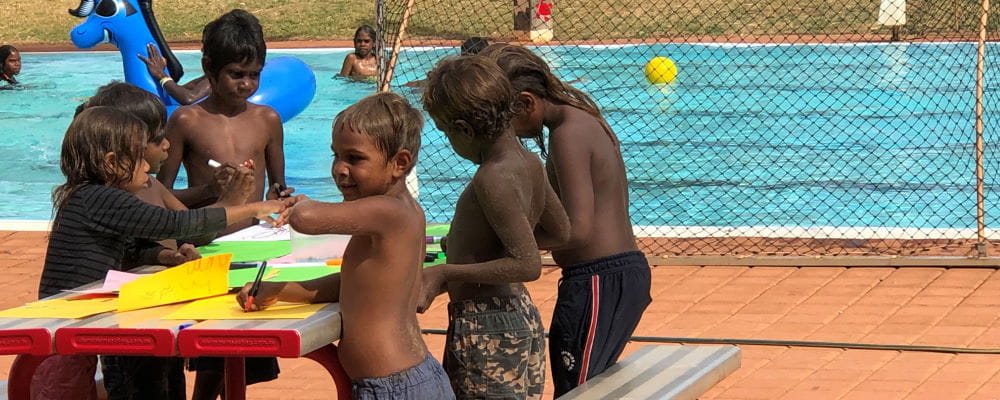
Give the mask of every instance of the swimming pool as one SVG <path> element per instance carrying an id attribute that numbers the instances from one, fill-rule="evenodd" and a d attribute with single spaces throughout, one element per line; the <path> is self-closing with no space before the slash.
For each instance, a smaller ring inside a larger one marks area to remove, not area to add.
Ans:
<path id="1" fill-rule="evenodd" d="M 584 79 L 577 86 L 595 96 L 621 139 L 631 181 L 633 222 L 640 225 L 675 226 L 794 226 L 964 228 L 975 227 L 972 118 L 975 48 L 973 42 L 858 45 L 752 45 L 668 44 L 627 46 L 554 46 L 539 49 L 564 79 Z M 25 53 L 22 82 L 36 86 L 30 90 L 0 91 L 0 123 L 6 136 L 0 145 L 0 219 L 49 219 L 51 188 L 62 180 L 58 165 L 60 140 L 76 105 L 99 85 L 121 77 L 119 53 L 82 52 L 78 53 Z M 329 178 L 329 127 L 335 113 L 374 90 L 372 85 L 332 79 L 348 49 L 300 51 L 271 51 L 268 56 L 293 55 L 308 63 L 317 74 L 318 92 L 311 106 L 285 126 L 287 180 L 299 192 L 324 200 L 341 199 Z M 449 221 L 455 200 L 474 168 L 453 154 L 441 133 L 427 126 L 419 166 L 422 203 L 430 221 Z M 642 66 L 652 55 L 671 55 L 681 71 L 677 82 L 668 86 L 648 86 L 642 76 Z M 434 58 L 455 53 L 454 49 L 412 49 L 403 54 L 397 82 L 419 79 Z M 991 133 L 993 109 L 987 107 L 987 189 L 997 182 L 990 174 L 998 165 L 993 153 L 996 135 Z M 197 52 L 178 52 L 189 78 L 199 75 Z M 998 198 L 988 189 L 987 210 Z M 414 102 L 420 93 L 400 88 Z"/>

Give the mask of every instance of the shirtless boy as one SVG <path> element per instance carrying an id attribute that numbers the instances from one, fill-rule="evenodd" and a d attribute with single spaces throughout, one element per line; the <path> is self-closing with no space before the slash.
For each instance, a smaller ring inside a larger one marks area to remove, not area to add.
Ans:
<path id="1" fill-rule="evenodd" d="M 172 188 L 182 162 L 187 173 L 189 189 L 173 192 L 187 207 L 194 208 L 213 203 L 218 200 L 200 189 L 215 181 L 215 168 L 209 165 L 209 160 L 239 165 L 247 162 L 254 171 L 254 190 L 246 201 L 260 201 L 266 193 L 268 199 L 286 195 L 294 189 L 286 189 L 278 193 L 269 187 L 284 188 L 283 131 L 279 115 L 270 107 L 250 103 L 246 100 L 257 90 L 266 52 L 262 29 L 256 17 L 244 10 L 236 9 L 205 25 L 202 40 L 202 66 L 212 91 L 202 102 L 175 110 L 167 124 L 168 156 L 156 178 L 168 188 Z M 193 359 L 190 365 L 198 373 L 192 398 L 196 400 L 215 399 L 222 389 L 222 360 L 218 358 Z M 275 358 L 248 358 L 246 372 L 247 384 L 274 380 L 280 372 Z M 255 220 L 249 219 L 241 223 L 231 225 L 230 229 L 237 230 L 252 225 Z"/>
<path id="2" fill-rule="evenodd" d="M 352 380 L 352 397 L 356 399 L 455 399 L 443 370 L 429 354 L 423 341 L 415 312 L 420 286 L 422 262 L 424 254 L 425 215 L 405 186 L 405 174 L 415 165 L 419 149 L 422 124 L 420 113 L 399 96 L 389 93 L 380 93 L 365 98 L 341 112 L 334 122 L 331 147 L 334 155 L 331 173 L 345 200 L 339 203 L 316 202 L 299 196 L 285 202 L 294 205 L 279 217 L 279 224 L 286 221 L 297 231 L 309 234 L 342 234 L 353 235 L 344 253 L 341 273 L 303 282 L 263 282 L 251 307 L 255 311 L 278 301 L 311 302 L 339 302 L 344 324 L 339 349 L 340 362 Z M 245 306 L 250 285 L 246 285 L 236 299 Z"/>
<path id="3" fill-rule="evenodd" d="M 471 181 L 459 197 L 448 237 L 447 264 L 425 269 L 421 309 L 426 308 L 436 295 L 447 289 L 450 297 L 448 335 L 446 339 L 444 365 L 458 398 L 484 398 L 487 393 L 505 398 L 540 398 L 544 387 L 544 335 L 541 318 L 522 282 L 533 281 L 541 275 L 539 245 L 558 245 L 568 238 L 569 220 L 547 180 L 543 165 L 537 156 L 520 145 L 510 124 L 514 111 L 515 98 L 511 85 L 496 64 L 479 55 L 443 59 L 428 75 L 428 84 L 423 96 L 424 107 L 449 140 L 456 153 L 479 166 Z"/>
<path id="4" fill-rule="evenodd" d="M 157 177 L 166 187 L 173 187 L 179 168 L 182 162 L 187 173 L 189 189 L 214 182 L 215 168 L 209 165 L 209 160 L 239 164 L 249 160 L 255 168 L 255 189 L 248 201 L 262 200 L 266 191 L 269 198 L 277 197 L 276 191 L 264 189 L 276 186 L 284 188 L 283 131 L 279 115 L 270 107 L 250 103 L 246 100 L 257 90 L 266 50 L 262 30 L 256 18 L 248 12 L 236 9 L 205 25 L 203 37 L 202 65 L 212 90 L 206 99 L 196 104 L 179 108 L 172 114 L 167 126 L 167 138 L 171 144 L 168 155 Z M 211 203 L 216 200 L 197 193 L 174 191 L 175 195 L 189 208 Z M 291 193 L 290 188 L 282 194 Z"/>

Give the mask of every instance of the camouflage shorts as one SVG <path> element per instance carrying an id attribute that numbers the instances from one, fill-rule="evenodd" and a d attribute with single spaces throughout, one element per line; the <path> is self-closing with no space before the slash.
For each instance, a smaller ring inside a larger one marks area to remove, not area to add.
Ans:
<path id="1" fill-rule="evenodd" d="M 449 325 L 443 365 L 458 399 L 540 399 L 544 388 L 545 370 L 545 349 L 544 330 L 540 316 L 529 295 L 525 292 L 521 295 L 509 297 L 493 297 L 460 301 L 449 304 Z"/>

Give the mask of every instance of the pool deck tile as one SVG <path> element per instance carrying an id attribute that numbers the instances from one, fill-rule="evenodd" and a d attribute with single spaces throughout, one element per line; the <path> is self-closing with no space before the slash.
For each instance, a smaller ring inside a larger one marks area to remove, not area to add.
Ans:
<path id="1" fill-rule="evenodd" d="M 988 268 L 942 268 L 658 266 L 653 268 L 653 300 L 635 334 L 639 336 L 710 338 L 769 339 L 988 348 L 1000 348 L 1000 271 Z M 947 398 L 1000 399 L 1000 355 L 807 347 L 795 345 L 774 346 L 742 345 L 742 367 L 704 394 L 702 399 L 938 399 Z M 44 258 L 46 233 L 0 231 L 0 300 L 0 308 L 13 307 L 35 299 L 38 280 Z M 280 379 L 250 387 L 247 397 L 266 399 L 327 399 L 333 385 L 316 364 L 306 359 L 282 359 Z M 527 285 L 547 324 L 552 314 L 560 270 L 546 266 L 540 279 Z M 446 299 L 441 296 L 420 319 L 422 329 L 445 329 L 447 324 Z M 444 336 L 425 333 L 424 338 L 434 357 L 443 353 Z M 13 356 L 1 356 L 0 378 L 5 378 Z M 649 343 L 632 342 L 625 348 L 626 355 Z M 545 398 L 552 397 L 552 386 L 547 384 Z M 188 375 L 189 389 L 194 376 Z"/>

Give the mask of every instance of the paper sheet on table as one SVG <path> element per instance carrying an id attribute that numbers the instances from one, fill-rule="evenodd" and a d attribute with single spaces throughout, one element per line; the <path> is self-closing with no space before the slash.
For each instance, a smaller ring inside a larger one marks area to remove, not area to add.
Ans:
<path id="1" fill-rule="evenodd" d="M 258 224 L 218 238 L 212 242 L 225 242 L 266 241 L 290 241 L 290 232 L 288 227 L 275 228 L 268 224 Z"/>
<path id="2" fill-rule="evenodd" d="M 235 295 L 230 294 L 221 296 L 198 300 L 190 303 L 162 318 L 166 319 L 214 320 L 251 319 L 256 320 L 279 319 L 302 319 L 310 316 L 328 303 L 306 304 L 288 303 L 280 302 L 262 311 L 246 312 L 241 309 L 235 299 Z"/>
<path id="3" fill-rule="evenodd" d="M 291 253 L 291 245 L 289 240 L 282 241 L 250 241 L 238 242 L 234 241 L 218 242 L 214 242 L 204 246 L 198 247 L 198 251 L 204 256 L 214 255 L 228 253 L 232 254 L 232 262 L 251 262 L 267 260 L 286 255 Z"/>
<path id="4" fill-rule="evenodd" d="M 117 310 L 119 298 L 113 297 L 93 297 L 84 299 L 68 299 L 64 298 L 32 302 L 20 307 L 0 311 L 0 318 L 82 318 L 102 313 Z"/>
<path id="5" fill-rule="evenodd" d="M 309 280 L 340 272 L 340 266 L 317 265 L 313 264 L 311 265 L 279 266 L 269 265 L 265 271 L 264 276 L 262 280 L 279 282 L 302 281 Z M 243 287 L 246 283 L 251 282 L 256 278 L 258 268 L 244 268 L 229 271 L 229 287 L 234 288 L 239 287 Z"/>
<path id="6" fill-rule="evenodd" d="M 223 294 L 229 290 L 227 285 L 231 254 L 220 254 L 188 262 L 135 280 L 122 285 L 120 289 L 118 311 L 127 311 L 174 303 Z"/>
<path id="7" fill-rule="evenodd" d="M 113 270 L 109 270 L 103 282 L 102 287 L 88 290 L 64 290 L 68 292 L 83 294 L 109 294 L 118 291 L 123 284 L 139 278 L 143 276 L 142 274 L 136 274 Z"/>
<path id="8" fill-rule="evenodd" d="M 428 224 L 425 229 L 426 235 L 431 236 L 446 236 L 450 229 L 450 224 Z"/>

